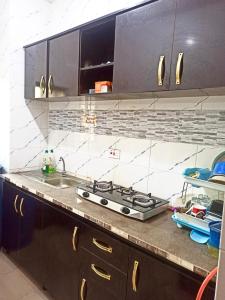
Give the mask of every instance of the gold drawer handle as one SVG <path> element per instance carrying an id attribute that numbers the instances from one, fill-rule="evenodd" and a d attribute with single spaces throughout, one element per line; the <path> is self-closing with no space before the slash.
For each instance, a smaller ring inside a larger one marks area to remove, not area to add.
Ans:
<path id="1" fill-rule="evenodd" d="M 133 291 L 136 292 L 137 292 L 137 272 L 139 264 L 139 262 L 135 260 L 134 263 L 133 271 L 132 276 L 132 283 Z"/>
<path id="2" fill-rule="evenodd" d="M 84 292 L 86 284 L 86 279 L 83 278 L 81 283 L 80 294 L 80 299 L 83 300 L 84 300 Z"/>
<path id="3" fill-rule="evenodd" d="M 158 67 L 158 86 L 162 86 L 163 84 L 164 77 L 165 65 L 165 56 L 160 56 Z"/>
<path id="4" fill-rule="evenodd" d="M 91 264 L 91 269 L 100 277 L 107 280 L 111 280 L 111 275 L 107 274 L 104 273 L 98 270 L 98 267 L 95 266 L 95 264 Z"/>
<path id="5" fill-rule="evenodd" d="M 21 198 L 20 207 L 20 214 L 23 218 L 24 215 L 22 210 L 24 198 Z"/>
<path id="6" fill-rule="evenodd" d="M 180 85 L 181 83 L 181 77 L 182 69 L 183 57 L 183 53 L 179 53 L 178 56 L 176 68 L 176 85 Z"/>
<path id="7" fill-rule="evenodd" d="M 48 85 L 49 93 L 52 94 L 53 90 L 53 77 L 51 74 L 48 81 Z"/>
<path id="8" fill-rule="evenodd" d="M 76 241 L 77 235 L 78 227 L 76 226 L 75 225 L 72 238 L 72 243 L 73 249 L 76 253 L 77 249 Z"/>
<path id="9" fill-rule="evenodd" d="M 43 95 L 44 95 L 46 87 L 45 77 L 43 75 L 41 76 L 40 85 L 40 89 Z"/>
<path id="10" fill-rule="evenodd" d="M 16 195 L 14 201 L 14 208 L 17 215 L 18 213 L 17 205 L 18 195 Z"/>
<path id="11" fill-rule="evenodd" d="M 106 252 L 112 253 L 112 248 L 113 247 L 109 246 L 108 247 L 103 245 L 103 244 L 96 240 L 96 238 L 92 238 L 94 239 L 92 241 L 95 246 L 100 249 Z"/>

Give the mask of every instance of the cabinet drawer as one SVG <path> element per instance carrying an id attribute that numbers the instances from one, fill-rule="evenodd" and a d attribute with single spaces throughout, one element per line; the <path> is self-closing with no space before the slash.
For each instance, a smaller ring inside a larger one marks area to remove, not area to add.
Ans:
<path id="1" fill-rule="evenodd" d="M 82 233 L 80 237 L 80 246 L 86 249 L 90 252 L 103 259 L 124 272 L 127 272 L 128 260 L 128 248 L 126 244 L 124 244 L 116 239 L 105 233 L 99 230 L 91 228 L 90 226 L 85 226 Z"/>
<path id="2" fill-rule="evenodd" d="M 97 293 L 102 294 L 107 294 L 111 295 L 113 299 L 121 299 L 119 300 L 125 299 L 126 291 L 126 284 L 127 280 L 126 275 L 117 269 L 107 263 L 101 259 L 85 250 L 82 250 L 82 258 L 83 264 L 81 268 L 81 277 L 80 284 L 82 285 L 82 281 L 85 280 L 85 291 L 82 292 L 85 294 L 91 293 L 91 290 L 95 289 Z"/>

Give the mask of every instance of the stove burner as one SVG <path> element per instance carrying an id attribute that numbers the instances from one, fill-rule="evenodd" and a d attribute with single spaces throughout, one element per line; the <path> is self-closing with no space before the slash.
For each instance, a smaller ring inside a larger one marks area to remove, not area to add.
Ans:
<path id="1" fill-rule="evenodd" d="M 120 186 L 120 188 L 116 191 L 118 192 L 122 195 L 120 196 L 124 195 L 128 195 L 131 196 L 135 194 L 136 193 L 133 189 L 132 187 L 127 188 Z"/>
<path id="2" fill-rule="evenodd" d="M 114 187 L 112 181 L 99 181 L 99 182 L 96 180 L 94 180 L 93 188 L 92 186 L 94 192 L 98 191 L 103 192 L 113 191 Z"/>
<path id="3" fill-rule="evenodd" d="M 149 195 L 137 194 L 131 196 L 126 199 L 134 204 L 132 205 L 136 205 L 147 208 L 148 207 L 152 206 L 154 207 L 158 202 L 157 200 L 151 197 L 151 193 L 147 194 Z"/>

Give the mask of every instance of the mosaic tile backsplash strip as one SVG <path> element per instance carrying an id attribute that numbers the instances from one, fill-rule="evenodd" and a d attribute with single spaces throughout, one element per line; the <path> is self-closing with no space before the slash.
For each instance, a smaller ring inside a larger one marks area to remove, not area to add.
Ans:
<path id="1" fill-rule="evenodd" d="M 142 139 L 152 139 L 156 140 L 186 143 L 192 143 L 215 146 L 216 145 L 225 145 L 225 110 L 201 110 L 189 110 L 185 111 L 179 110 L 131 110 L 94 110 L 94 114 L 96 115 L 97 123 L 92 132 L 96 134 L 128 137 Z M 82 117 L 85 111 L 79 110 L 49 110 L 49 128 L 53 130 L 64 130 L 74 132 L 88 132 L 89 130 L 82 122 Z"/>

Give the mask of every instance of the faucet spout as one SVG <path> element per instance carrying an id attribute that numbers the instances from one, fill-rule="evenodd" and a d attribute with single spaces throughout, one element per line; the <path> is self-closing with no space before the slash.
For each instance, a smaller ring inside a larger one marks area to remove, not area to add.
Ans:
<path id="1" fill-rule="evenodd" d="M 61 160 L 63 165 L 62 176 L 65 176 L 66 175 L 65 162 L 64 158 L 61 156 L 59 159 L 60 162 Z"/>

